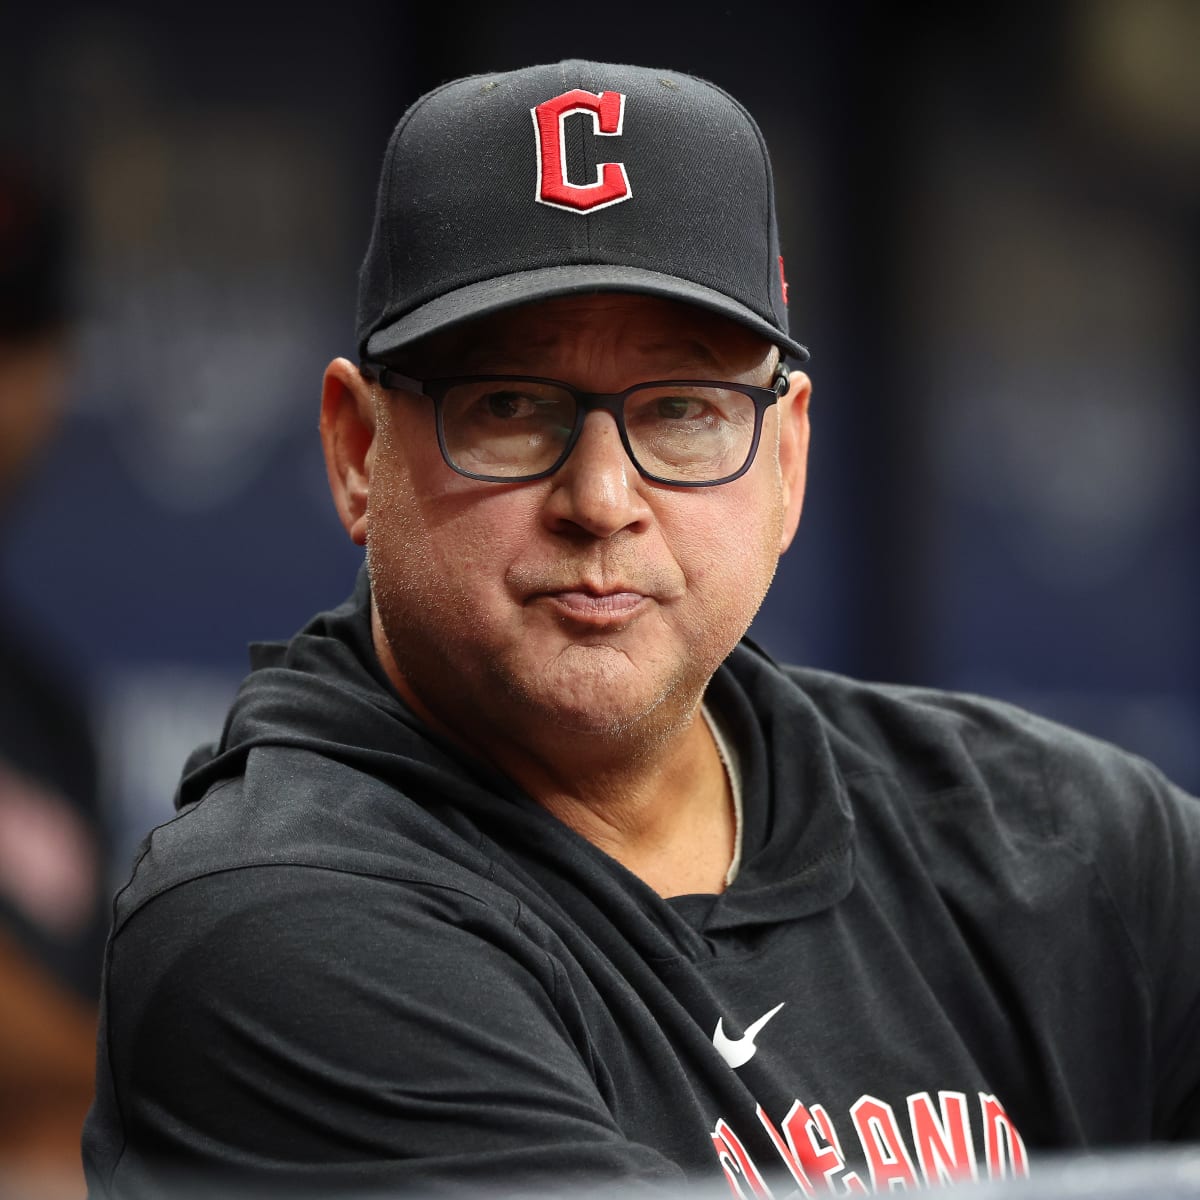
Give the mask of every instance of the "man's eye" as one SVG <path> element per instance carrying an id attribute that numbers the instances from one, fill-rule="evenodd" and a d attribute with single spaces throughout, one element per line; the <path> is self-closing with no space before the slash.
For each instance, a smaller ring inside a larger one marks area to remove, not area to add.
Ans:
<path id="1" fill-rule="evenodd" d="M 657 399 L 655 404 L 656 414 L 659 418 L 675 421 L 693 418 L 700 416 L 704 407 L 702 403 L 693 398 L 681 396 L 664 396 Z"/>
<path id="2" fill-rule="evenodd" d="M 533 398 L 516 391 L 499 391 L 489 393 L 482 398 L 482 405 L 488 414 L 499 419 L 508 420 L 534 415 L 538 404 Z"/>

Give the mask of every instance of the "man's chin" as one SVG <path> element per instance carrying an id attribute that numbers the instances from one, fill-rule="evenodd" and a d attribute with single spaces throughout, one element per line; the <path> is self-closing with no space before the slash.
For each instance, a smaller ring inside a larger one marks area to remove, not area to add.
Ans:
<path id="1" fill-rule="evenodd" d="M 661 737 L 666 730 L 677 726 L 684 711 L 694 711 L 695 701 L 680 703 L 682 680 L 637 670 L 620 651 L 590 649 L 586 656 L 566 656 L 533 681 L 527 677 L 509 677 L 506 688 L 517 710 L 524 710 L 531 725 L 597 741 Z"/>

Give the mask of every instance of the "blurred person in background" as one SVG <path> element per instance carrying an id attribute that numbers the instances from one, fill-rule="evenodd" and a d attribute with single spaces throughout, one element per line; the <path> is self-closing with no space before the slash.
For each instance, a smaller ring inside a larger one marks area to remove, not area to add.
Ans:
<path id="1" fill-rule="evenodd" d="M 28 1195 L 78 1195 L 82 1182 L 77 1141 L 94 1079 L 96 1004 L 105 923 L 104 842 L 98 810 L 96 756 L 86 709 L 69 676 L 44 643 L 34 614 L 19 613 L 0 591 L 0 1185 L 12 1179 Z M 0 520 L 15 503 L 21 480 L 57 428 L 66 382 L 66 225 L 62 211 L 27 170 L 0 165 Z"/>

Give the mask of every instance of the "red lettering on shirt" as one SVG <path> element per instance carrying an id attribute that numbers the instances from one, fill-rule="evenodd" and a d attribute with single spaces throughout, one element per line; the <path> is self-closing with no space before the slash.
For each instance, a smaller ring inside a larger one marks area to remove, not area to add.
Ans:
<path id="1" fill-rule="evenodd" d="M 852 1106 L 850 1113 L 867 1159 L 874 1191 L 889 1191 L 894 1189 L 915 1190 L 919 1185 L 916 1171 L 898 1126 L 892 1106 L 866 1094 Z"/>
<path id="2" fill-rule="evenodd" d="M 985 1144 L 987 1172 L 991 1179 L 1003 1179 L 1009 1176 L 1018 1177 L 1028 1175 L 1027 1153 L 1022 1138 L 1003 1107 L 995 1096 L 980 1092 L 979 1096 L 985 1133 Z"/>
<path id="3" fill-rule="evenodd" d="M 739 1200 L 771 1200 L 772 1194 L 742 1143 L 723 1118 L 717 1122 L 711 1134 L 714 1147 L 728 1183 L 734 1196 Z"/>
<path id="4" fill-rule="evenodd" d="M 977 1179 L 977 1165 L 969 1125 L 968 1102 L 965 1093 L 943 1091 L 938 1093 L 940 1114 L 934 1110 L 933 1102 L 928 1092 L 917 1093 L 908 1098 L 909 1119 L 918 1162 L 926 1184 Z"/>
<path id="5" fill-rule="evenodd" d="M 978 1179 L 981 1161 L 992 1180 L 1029 1175 L 1028 1156 L 1022 1137 L 997 1097 L 978 1092 L 980 1124 L 973 1132 L 966 1093 L 939 1090 L 936 1104 L 927 1090 L 906 1096 L 907 1128 L 903 1128 L 891 1104 L 870 1095 L 862 1095 L 847 1114 L 858 1136 L 871 1178 L 870 1190 L 859 1173 L 849 1169 L 835 1126 L 824 1106 L 795 1099 L 778 1128 L 761 1104 L 755 1107 L 756 1116 L 801 1196 L 812 1197 L 827 1193 L 844 1196 L 918 1188 Z M 710 1134 L 728 1184 L 737 1200 L 772 1200 L 766 1173 L 756 1164 L 731 1126 L 721 1118 Z M 978 1153 L 976 1137 L 982 1132 L 983 1154 Z"/>

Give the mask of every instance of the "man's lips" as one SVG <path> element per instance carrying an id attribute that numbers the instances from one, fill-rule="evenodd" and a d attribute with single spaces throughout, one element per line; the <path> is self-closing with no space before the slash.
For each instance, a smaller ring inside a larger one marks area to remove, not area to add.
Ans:
<path id="1" fill-rule="evenodd" d="M 536 602 L 543 602 L 552 607 L 561 616 L 567 619 L 588 624 L 609 625 L 629 620 L 653 599 L 645 593 L 623 587 L 604 590 L 578 585 L 541 591 L 529 598 Z"/>
<path id="2" fill-rule="evenodd" d="M 581 590 L 565 590 L 547 593 L 547 598 L 570 611 L 584 616 L 599 615 L 624 615 L 629 613 L 647 598 L 643 594 L 632 591 L 621 591 L 599 594 Z"/>

